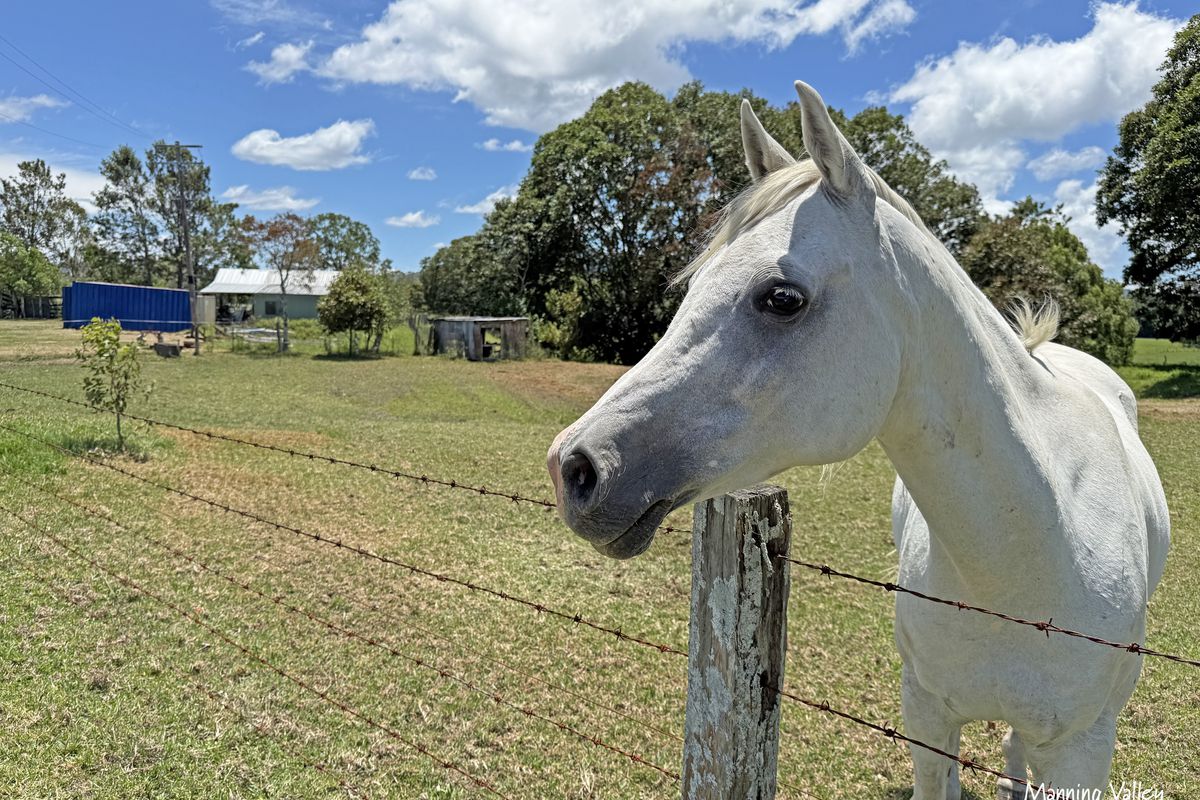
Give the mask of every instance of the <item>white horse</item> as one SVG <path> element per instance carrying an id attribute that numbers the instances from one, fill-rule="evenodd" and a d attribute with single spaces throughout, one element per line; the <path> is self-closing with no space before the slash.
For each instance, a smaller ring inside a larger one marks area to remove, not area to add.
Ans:
<path id="1" fill-rule="evenodd" d="M 741 135 L 754 184 L 730 204 L 709 246 L 689 271 L 688 293 L 662 340 L 549 448 L 548 464 L 563 519 L 602 553 L 624 559 L 645 551 L 666 513 L 690 502 L 762 481 L 788 467 L 843 461 L 877 438 L 898 471 L 892 512 L 901 583 L 914 589 L 1081 630 L 1115 641 L 1143 641 L 1147 603 L 1162 574 L 1169 541 L 1168 513 L 1156 469 L 1139 439 L 1133 393 L 1110 368 L 1084 353 L 1048 342 L 1057 326 L 1057 313 L 1018 313 L 1015 333 L 905 202 L 858 159 L 812 88 L 798 81 L 804 145 L 812 160 L 796 163 L 743 104 Z M 894 636 L 903 662 L 902 705 L 906 734 L 957 753 L 961 726 L 971 720 L 1004 720 L 1011 728 L 1004 741 L 1005 772 L 1052 787 L 1029 797 L 1107 788 L 1119 713 L 1133 691 L 1141 666 L 1140 656 L 961 612 L 899 595 Z M 923 749 L 913 748 L 915 800 L 959 799 L 957 765 Z M 1002 778 L 999 798 L 1025 794 Z"/>

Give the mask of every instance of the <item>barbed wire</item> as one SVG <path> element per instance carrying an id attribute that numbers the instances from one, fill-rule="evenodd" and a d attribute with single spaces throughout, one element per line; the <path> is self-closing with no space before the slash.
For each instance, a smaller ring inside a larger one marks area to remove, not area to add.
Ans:
<path id="1" fill-rule="evenodd" d="M 216 567 L 212 566 L 163 540 L 144 532 L 139 532 L 120 522 L 80 504 L 78 507 L 126 532 L 136 536 L 206 572 L 222 579 L 234 586 L 287 611 L 304 617 L 316 624 L 343 637 L 375 648 L 432 672 L 509 709 L 550 724 L 562 731 L 601 748 L 622 756 L 637 764 L 649 767 L 676 781 L 680 780 L 679 775 L 651 762 L 640 755 L 629 752 L 528 707 L 516 704 L 497 692 L 483 688 L 445 668 L 419 657 L 401 651 L 380 639 L 370 635 L 365 635 L 317 615 L 278 596 L 272 596 Z"/>
<path id="2" fill-rule="evenodd" d="M 440 757 L 424 746 L 351 706 L 284 670 L 207 622 L 193 612 L 187 610 L 168 599 L 100 563 L 41 526 L 31 521 L 1 503 L 0 509 L 32 529 L 41 533 L 61 548 L 92 566 L 128 588 L 159 603 L 243 653 L 247 657 L 301 688 L 336 707 L 344 713 L 365 723 L 397 741 L 420 753 L 442 768 L 464 777 L 477 787 L 495 796 L 511 799 L 486 780 L 473 775 L 460 765 Z"/>
<path id="3" fill-rule="evenodd" d="M 1200 660 L 1190 658 L 1149 648 L 1136 642 L 1125 643 L 1112 641 L 1054 624 L 1052 618 L 1045 621 L 1031 620 L 1013 616 L 986 608 L 943 598 L 908 588 L 897 583 L 881 581 L 837 570 L 827 565 L 811 563 L 785 556 L 780 557 L 793 564 L 829 577 L 836 577 L 879 588 L 887 592 L 906 594 L 930 602 L 962 610 L 971 611 L 1013 623 L 1033 628 L 1044 633 L 1048 637 L 1053 633 L 1084 640 L 1099 645 L 1131 653 L 1160 658 L 1194 667 L 1200 667 Z"/>
<path id="4" fill-rule="evenodd" d="M 149 425 L 175 430 L 197 436 L 277 453 L 297 458 L 353 468 L 391 477 L 468 492 L 482 496 L 507 499 L 515 503 L 524 503 L 552 510 L 557 509 L 557 503 L 549 500 L 527 496 L 516 492 L 492 489 L 484 485 L 478 485 L 385 467 L 374 464 L 241 438 L 209 430 L 194 428 L 121 411 L 121 416 Z M 116 413 L 109 410 L 81 401 L 40 390 L 0 381 L 1 387 L 42 397 L 100 413 Z M 665 525 L 658 527 L 659 531 L 666 533 L 690 533 L 689 529 Z"/>
<path id="5" fill-rule="evenodd" d="M 412 564 L 339 539 L 335 539 L 261 516 L 145 477 L 102 460 L 72 451 L 37 435 L 0 422 L 0 428 L 38 442 L 63 454 L 118 473 L 159 489 L 252 521 L 404 570 L 412 574 L 457 586 L 526 607 L 538 613 L 556 617 L 641 646 L 686 657 L 687 652 L 669 645 L 655 642 L 591 620 L 578 613 L 572 613 L 467 580 L 451 576 Z"/>
<path id="6" fill-rule="evenodd" d="M 779 695 L 812 709 L 820 711 L 877 731 L 895 742 L 904 742 L 936 754 L 957 763 L 965 769 L 977 773 L 983 773 L 999 778 L 1007 779 L 1018 785 L 1033 788 L 1027 779 L 1011 775 L 988 767 L 979 762 L 952 754 L 947 751 L 919 740 L 907 736 L 889 725 L 876 723 L 843 711 L 831 707 L 827 701 L 817 701 L 803 697 L 790 691 L 767 685 L 769 689 L 776 691 Z"/>
<path id="7" fill-rule="evenodd" d="M 1005 775 L 973 761 L 952 755 L 937 747 L 903 735 L 890 728 L 830 707 L 828 702 L 809 699 L 775 686 L 766 686 L 783 697 L 815 710 L 856 723 L 862 724 L 895 740 L 901 740 L 949 759 L 972 771 L 982 771 L 1022 783 L 1024 779 Z M 169 487 L 101 461 L 77 454 L 39 437 L 0 423 L 0 428 L 31 438 L 66 454 L 121 473 L 186 497 L 191 497 L 188 493 Z M 329 540 L 322 536 L 260 518 L 255 515 L 197 496 L 191 498 L 236 514 L 307 537 L 333 544 L 335 540 Z M 620 633 L 618 637 L 664 652 L 686 657 L 687 653 L 676 648 Z M 393 562 L 398 566 L 420 574 L 466 586 L 474 584 L 445 576 L 437 578 L 439 574 L 399 562 Z M 577 619 L 586 624 L 581 618 L 541 606 L 542 610 L 573 621 Z M 394 563 L 387 557 L 365 551 L 370 557 Z M 506 599 L 514 598 L 487 588 L 488 593 Z M 354 551 L 353 546 L 338 542 L 337 547 Z M 541 605 L 518 599 L 521 603 L 536 608 Z M 620 629 L 599 628 L 609 633 L 618 634 Z"/>
<path id="8" fill-rule="evenodd" d="M 491 654 L 474 649 L 452 637 L 421 625 L 408 617 L 385 611 L 376 604 L 362 600 L 346 592 L 329 594 L 331 599 L 340 598 L 367 612 L 383 614 L 388 619 L 400 622 L 429 637 L 449 644 L 477 659 L 487 661 L 519 677 L 574 698 L 616 716 L 620 717 L 656 734 L 660 737 L 682 742 L 683 738 L 677 734 L 666 730 L 642 718 L 606 704 L 568 687 L 560 685 L 504 661 Z M 124 530 L 129 529 L 116 518 L 66 495 L 61 495 L 22 477 L 10 470 L 6 475 L 27 487 L 100 518 Z M 263 553 L 254 552 L 253 557 L 275 568 L 282 569 Z"/>
<path id="9" fill-rule="evenodd" d="M 197 680 L 185 670 L 176 667 L 175 671 L 199 691 L 207 695 L 228 711 L 234 714 L 261 735 L 270 740 L 301 764 L 325 775 L 350 795 L 357 795 L 369 799 L 369 795 L 359 788 L 351 786 L 346 780 L 322 763 L 308 759 L 295 748 L 287 746 L 270 731 L 234 706 L 209 687 Z M 30 569 L 26 575 L 40 584 L 50 594 L 63 603 L 73 606 L 78 612 L 87 616 L 85 608 L 76 600 L 58 589 L 50 580 Z"/>

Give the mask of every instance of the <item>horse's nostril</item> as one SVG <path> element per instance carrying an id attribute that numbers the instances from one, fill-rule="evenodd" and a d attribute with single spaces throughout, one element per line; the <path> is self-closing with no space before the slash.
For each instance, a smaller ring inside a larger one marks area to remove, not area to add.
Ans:
<path id="1" fill-rule="evenodd" d="M 561 469 L 564 490 L 568 497 L 579 505 L 586 504 L 591 498 L 595 491 L 598 480 L 597 473 L 592 463 L 587 456 L 580 452 L 574 452 L 563 461 Z"/>

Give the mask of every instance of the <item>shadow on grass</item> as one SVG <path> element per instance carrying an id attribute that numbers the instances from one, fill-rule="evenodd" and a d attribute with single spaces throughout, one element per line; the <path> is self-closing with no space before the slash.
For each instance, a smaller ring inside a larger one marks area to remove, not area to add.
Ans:
<path id="1" fill-rule="evenodd" d="M 1156 374 L 1141 391 L 1141 396 L 1149 398 L 1174 399 L 1200 397 L 1200 366 L 1180 365 L 1160 366 L 1138 365 L 1139 369 L 1151 371 Z"/>
<path id="2" fill-rule="evenodd" d="M 906 787 L 900 788 L 898 787 L 887 790 L 881 800 L 911 800 L 913 793 L 913 787 Z M 988 799 L 969 790 L 964 788 L 961 795 L 961 800 L 988 800 Z"/>
<path id="3" fill-rule="evenodd" d="M 120 448 L 115 435 L 109 436 L 83 435 L 72 434 L 62 437 L 59 441 L 59 445 L 65 449 L 75 454 L 100 458 L 109 458 L 115 456 L 121 456 L 138 463 L 144 463 L 150 460 L 151 454 L 150 449 L 141 443 L 126 437 L 124 452 Z"/>

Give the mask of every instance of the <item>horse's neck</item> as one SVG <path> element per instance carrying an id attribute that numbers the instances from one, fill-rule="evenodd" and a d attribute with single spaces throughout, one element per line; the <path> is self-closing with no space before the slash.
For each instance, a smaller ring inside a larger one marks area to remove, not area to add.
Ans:
<path id="1" fill-rule="evenodd" d="M 943 250 L 918 247 L 907 256 L 916 263 L 900 265 L 911 299 L 912 316 L 901 386 L 879 438 L 930 528 L 932 556 L 950 559 L 958 576 L 975 584 L 1008 579 L 999 569 L 1016 554 L 1040 553 L 1052 563 L 1062 551 L 1054 545 L 1058 508 L 1037 449 L 1038 430 L 1052 390 L 1043 367 L 1030 355 L 1006 323 Z"/>

